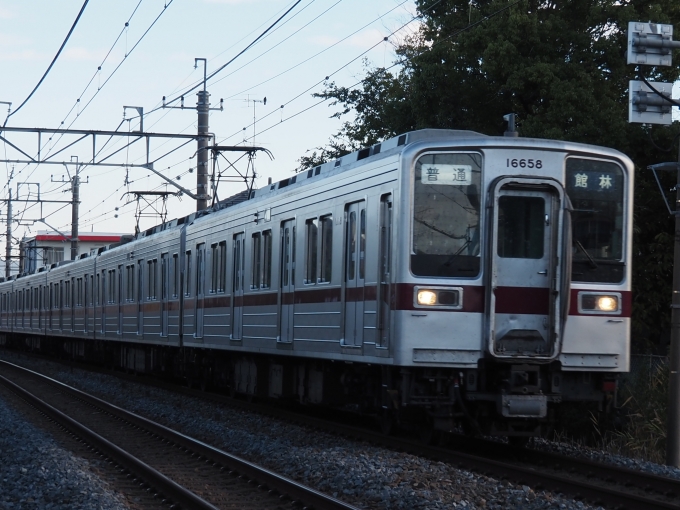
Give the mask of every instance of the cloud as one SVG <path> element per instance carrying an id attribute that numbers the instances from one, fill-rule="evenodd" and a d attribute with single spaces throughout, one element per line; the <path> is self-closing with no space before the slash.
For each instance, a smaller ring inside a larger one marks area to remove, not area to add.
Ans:
<path id="1" fill-rule="evenodd" d="M 31 49 L 26 50 L 12 51 L 0 51 L 0 61 L 43 61 L 48 60 L 49 56 Z"/>

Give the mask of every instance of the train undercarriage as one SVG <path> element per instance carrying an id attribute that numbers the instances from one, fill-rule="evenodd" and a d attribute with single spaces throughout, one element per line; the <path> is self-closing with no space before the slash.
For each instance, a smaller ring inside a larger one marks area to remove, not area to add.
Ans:
<path id="1" fill-rule="evenodd" d="M 546 437 L 554 428 L 558 407 L 571 403 L 590 403 L 595 410 L 609 412 L 614 402 L 617 385 L 616 375 L 593 372 L 563 372 L 558 361 L 547 364 L 501 363 L 495 360 L 481 359 L 475 369 L 412 367 L 400 367 L 221 351 L 116 342 L 1 334 L 0 346 L 38 352 L 58 358 L 95 363 L 114 369 L 184 380 L 190 387 L 211 388 L 248 399 L 275 399 L 307 405 L 327 406 L 375 417 L 382 431 L 388 435 L 396 427 L 417 432 L 424 442 L 433 442 L 443 433 L 461 431 L 469 435 L 504 436 L 520 445 L 532 437 Z"/>

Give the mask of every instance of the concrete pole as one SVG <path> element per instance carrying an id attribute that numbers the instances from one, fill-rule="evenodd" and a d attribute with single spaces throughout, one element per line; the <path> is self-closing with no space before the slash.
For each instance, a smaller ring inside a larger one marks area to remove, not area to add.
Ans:
<path id="1" fill-rule="evenodd" d="M 207 147 L 209 139 L 209 98 L 210 94 L 205 90 L 205 81 L 204 84 L 204 90 L 198 92 L 198 100 L 197 104 L 198 118 L 198 135 L 206 135 L 198 139 L 197 158 L 197 192 L 198 197 L 196 210 L 200 211 L 207 208 L 208 184 L 209 174 L 208 167 L 209 156 Z"/>
<path id="2" fill-rule="evenodd" d="M 673 281 L 671 311 L 671 347 L 669 363 L 670 364 L 669 395 L 667 414 L 667 440 L 666 463 L 671 466 L 680 467 L 680 145 L 678 151 L 678 162 L 676 192 L 675 221 L 674 256 Z"/>
<path id="3" fill-rule="evenodd" d="M 11 189 L 9 189 L 9 194 L 7 202 L 7 226 L 6 237 L 7 235 L 6 244 L 6 254 L 5 273 L 5 277 L 9 278 L 11 271 L 11 241 L 12 231 L 11 226 L 12 216 L 12 212 L 11 197 L 12 199 Z"/>
<path id="4" fill-rule="evenodd" d="M 71 244 L 71 260 L 76 260 L 78 255 L 78 229 L 79 207 L 79 181 L 78 168 L 76 167 L 75 175 L 72 179 L 72 221 Z"/>

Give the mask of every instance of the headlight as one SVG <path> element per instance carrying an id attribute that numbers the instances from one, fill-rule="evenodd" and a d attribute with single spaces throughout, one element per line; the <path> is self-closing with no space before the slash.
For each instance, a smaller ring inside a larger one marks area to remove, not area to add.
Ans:
<path id="1" fill-rule="evenodd" d="M 621 297 L 619 293 L 607 294 L 595 293 L 593 292 L 587 293 L 579 293 L 579 313 L 595 313 L 616 314 L 620 314 L 621 310 Z"/>
<path id="2" fill-rule="evenodd" d="M 434 291 L 428 290 L 419 290 L 417 294 L 417 303 L 420 305 L 435 305 L 437 301 L 437 295 Z"/>
<path id="3" fill-rule="evenodd" d="M 415 287 L 414 292 L 414 306 L 420 308 L 427 307 L 431 307 L 451 309 L 458 309 L 462 308 L 462 288 L 458 287 L 454 288 L 448 287 L 436 288 L 427 288 Z"/>

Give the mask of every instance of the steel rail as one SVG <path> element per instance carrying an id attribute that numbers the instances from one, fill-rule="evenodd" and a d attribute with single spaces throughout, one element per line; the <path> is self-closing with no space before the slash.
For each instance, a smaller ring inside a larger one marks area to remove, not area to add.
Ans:
<path id="1" fill-rule="evenodd" d="M 217 508 L 193 493 L 166 477 L 161 473 L 91 430 L 50 405 L 0 374 L 0 381 L 12 391 L 32 405 L 37 409 L 90 444 L 117 463 L 148 482 L 157 489 L 165 496 L 184 507 L 200 510 L 218 510 Z"/>
<path id="2" fill-rule="evenodd" d="M 147 431 L 152 435 L 160 436 L 180 447 L 190 450 L 210 461 L 225 467 L 259 483 L 264 486 L 316 510 L 358 510 L 357 508 L 274 472 L 171 429 L 165 426 L 133 413 L 39 373 L 5 361 L 0 360 L 0 364 L 4 364 L 38 377 L 82 400 L 105 411 L 110 414 Z M 211 505 L 207 507 L 195 507 L 198 508 L 215 508 Z M 6 378 L 0 376 L 1 380 Z"/>

